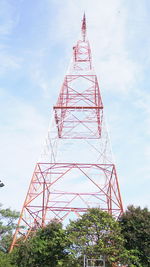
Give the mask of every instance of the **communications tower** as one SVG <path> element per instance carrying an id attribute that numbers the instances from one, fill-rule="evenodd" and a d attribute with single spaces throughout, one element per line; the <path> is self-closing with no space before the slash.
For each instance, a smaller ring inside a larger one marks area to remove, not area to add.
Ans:
<path id="1" fill-rule="evenodd" d="M 26 240 L 30 233 L 40 227 L 44 227 L 48 223 L 55 218 L 61 221 L 66 221 L 82 214 L 87 211 L 88 208 L 97 207 L 111 214 L 117 218 L 123 212 L 123 208 L 121 198 L 116 170 L 111 153 L 110 144 L 104 118 L 103 105 L 98 80 L 93 68 L 91 51 L 87 35 L 86 19 L 84 14 L 82 22 L 81 37 L 73 48 L 73 54 L 70 66 L 62 84 L 58 98 L 57 103 L 53 106 L 52 121 L 49 127 L 47 135 L 39 162 L 36 164 L 26 197 L 25 199 L 11 247 L 17 246 L 17 241 L 21 236 Z"/>

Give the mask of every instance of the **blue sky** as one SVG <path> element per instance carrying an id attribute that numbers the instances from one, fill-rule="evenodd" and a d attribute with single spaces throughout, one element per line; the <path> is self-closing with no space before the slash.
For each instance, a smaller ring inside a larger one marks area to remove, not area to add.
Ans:
<path id="1" fill-rule="evenodd" d="M 150 50 L 150 20 L 149 16 L 150 10 L 150 4 L 148 0 L 139 1 L 135 0 L 79 0 L 0 0 L 0 104 L 1 108 L 0 119 L 0 143 L 1 180 L 5 183 L 5 187 L 1 188 L 1 194 L 0 201 L 4 206 L 19 210 L 22 206 L 25 197 L 35 164 L 38 158 L 43 140 L 48 128 L 52 106 L 56 101 L 60 87 L 72 54 L 72 47 L 78 38 L 80 31 L 81 19 L 85 10 L 88 26 L 88 34 L 93 56 L 93 60 L 98 77 L 109 129 L 113 151 L 115 158 L 124 206 L 131 204 L 150 207 L 149 189 L 150 185 L 150 164 L 149 160 L 150 152 L 150 96 L 149 92 L 150 80 L 149 70 L 150 66 L 149 54 Z"/>

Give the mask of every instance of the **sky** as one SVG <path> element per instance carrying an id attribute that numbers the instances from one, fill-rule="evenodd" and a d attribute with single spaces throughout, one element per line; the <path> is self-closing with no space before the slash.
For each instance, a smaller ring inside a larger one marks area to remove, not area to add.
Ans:
<path id="1" fill-rule="evenodd" d="M 88 34 L 93 56 L 93 61 L 98 78 L 110 135 L 119 181 L 124 208 L 131 204 L 138 206 L 150 208 L 150 196 L 149 192 L 150 184 L 150 164 L 149 160 L 150 152 L 150 96 L 149 92 L 150 80 L 149 70 L 150 66 L 150 15 L 150 0 L 91 0 L 0 0 L 0 105 L 1 109 L 0 116 L 0 166 L 1 174 L 0 179 L 5 185 L 0 191 L 0 202 L 5 207 L 20 210 L 23 204 L 36 162 L 40 153 L 43 140 L 46 135 L 51 115 L 52 107 L 56 102 L 60 88 L 72 54 L 72 49 L 79 36 L 82 16 L 85 11 L 87 20 Z"/>

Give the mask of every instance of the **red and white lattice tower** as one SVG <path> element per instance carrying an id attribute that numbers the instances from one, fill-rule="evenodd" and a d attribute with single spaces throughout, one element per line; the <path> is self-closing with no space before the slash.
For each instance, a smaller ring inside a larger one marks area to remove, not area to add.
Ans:
<path id="1" fill-rule="evenodd" d="M 91 207 L 97 207 L 117 217 L 123 212 L 123 210 L 116 169 L 112 157 L 108 135 L 105 124 L 103 110 L 103 106 L 98 81 L 92 65 L 91 51 L 86 32 L 86 21 L 85 14 L 82 21 L 81 38 L 73 48 L 73 55 L 70 67 L 64 79 L 59 95 L 57 103 L 53 107 L 52 121 L 50 125 L 40 160 L 36 165 L 19 220 L 12 244 L 11 249 L 17 245 L 17 241 L 20 236 L 27 238 L 31 231 L 35 231 L 38 227 L 43 227 L 51 220 L 55 218 L 61 221 L 72 219 L 86 211 Z"/>

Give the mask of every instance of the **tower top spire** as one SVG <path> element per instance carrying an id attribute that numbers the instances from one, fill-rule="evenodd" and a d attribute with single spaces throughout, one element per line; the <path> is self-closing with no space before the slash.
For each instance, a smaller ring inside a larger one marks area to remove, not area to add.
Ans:
<path id="1" fill-rule="evenodd" d="M 86 19 L 85 14 L 84 12 L 82 23 L 82 29 L 81 27 L 82 33 L 83 41 L 85 41 L 86 35 Z"/>

